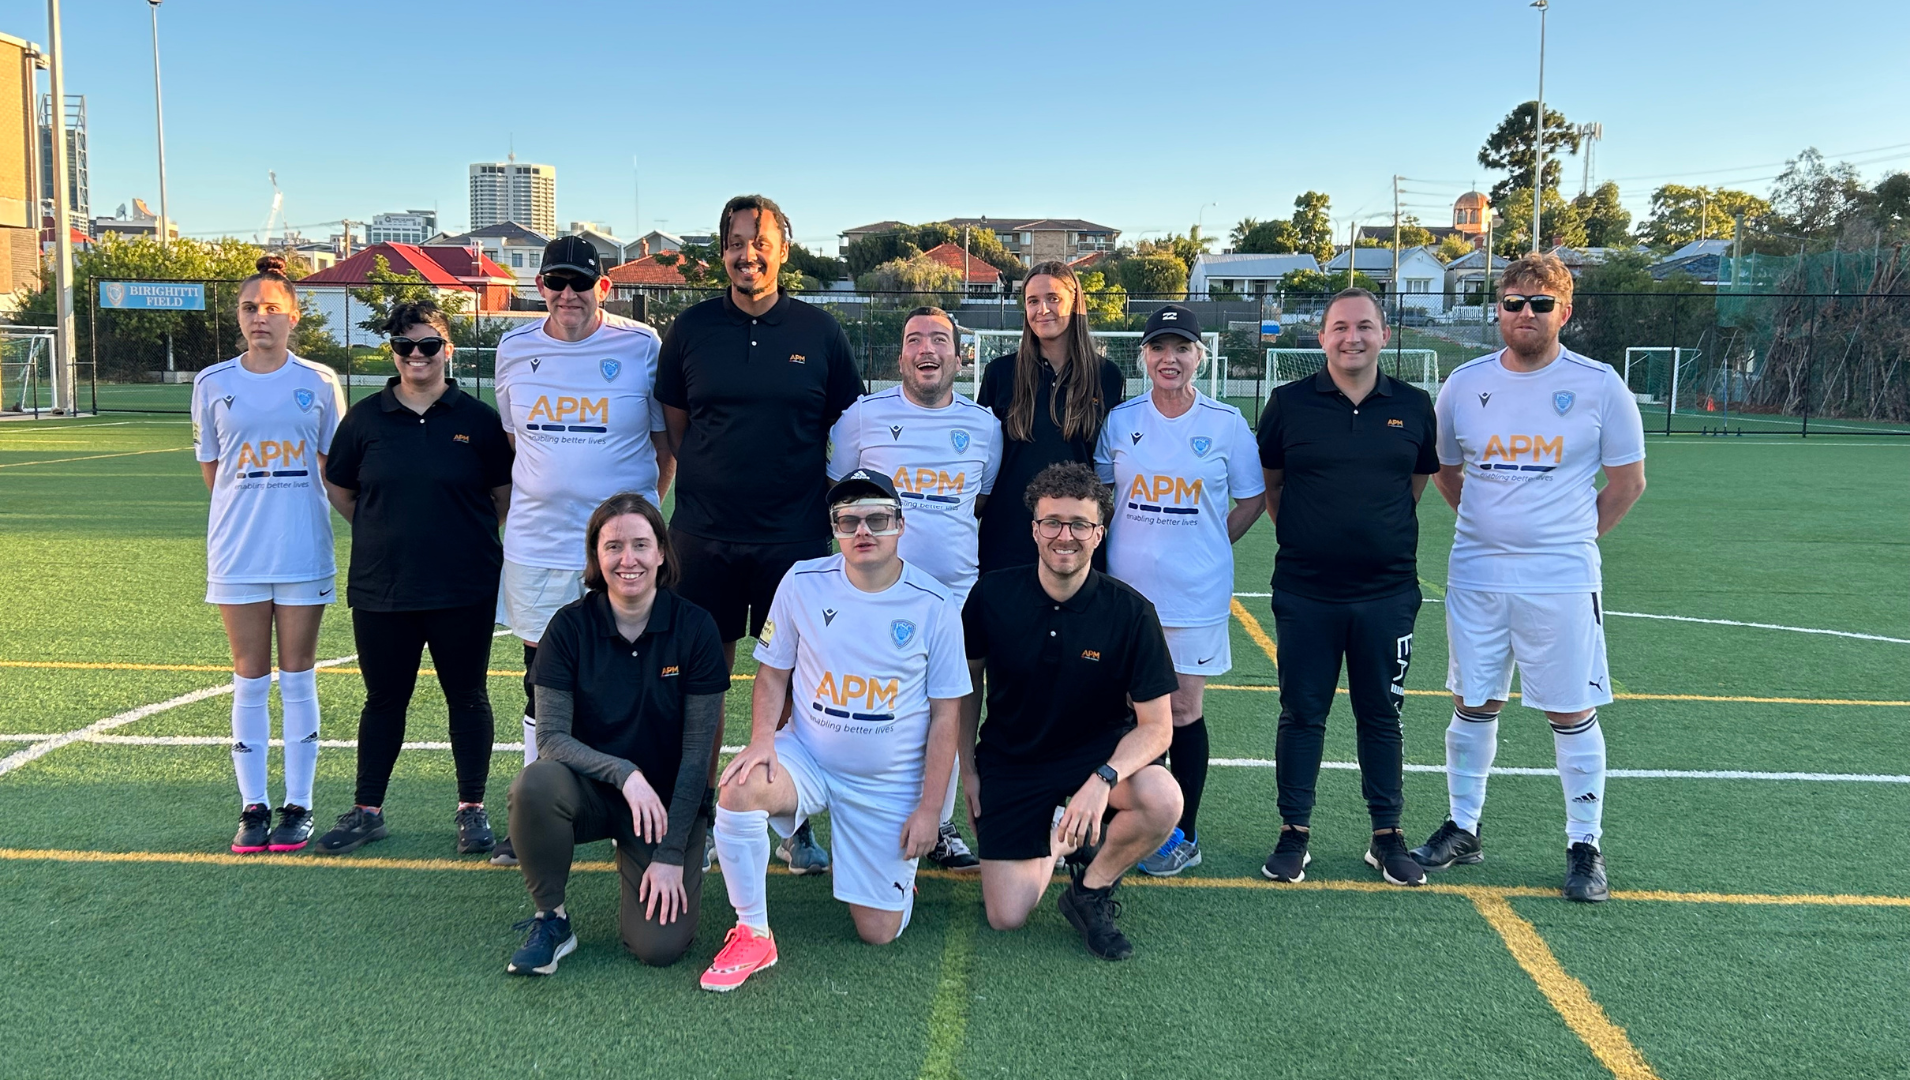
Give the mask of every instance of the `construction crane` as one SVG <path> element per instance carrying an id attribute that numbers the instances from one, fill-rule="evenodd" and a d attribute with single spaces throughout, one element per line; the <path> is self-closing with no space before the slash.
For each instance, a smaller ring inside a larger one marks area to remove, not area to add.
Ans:
<path id="1" fill-rule="evenodd" d="M 1581 195 L 1589 195 L 1591 190 L 1590 179 L 1595 170 L 1594 164 L 1596 145 L 1602 138 L 1602 123 L 1593 122 L 1579 125 L 1576 132 L 1580 139 L 1580 154 L 1582 158 L 1583 171 Z"/>
<path id="2" fill-rule="evenodd" d="M 260 232 L 255 233 L 255 242 L 262 245 L 270 243 L 275 225 L 286 225 L 282 212 L 283 195 L 276 181 L 276 171 L 269 171 L 268 174 L 274 193 L 268 215 Z M 289 225 L 287 225 L 287 240 L 289 244 Z"/>

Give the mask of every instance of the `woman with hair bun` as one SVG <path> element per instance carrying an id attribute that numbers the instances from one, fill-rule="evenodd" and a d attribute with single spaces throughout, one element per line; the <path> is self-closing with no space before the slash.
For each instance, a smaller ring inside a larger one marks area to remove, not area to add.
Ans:
<path id="1" fill-rule="evenodd" d="M 210 497 L 207 602 L 218 605 L 233 657 L 232 753 L 242 806 L 239 828 L 230 845 L 233 853 L 288 852 L 302 849 L 310 839 L 319 720 L 315 675 L 317 637 L 325 605 L 335 597 L 333 537 L 321 473 L 347 401 L 333 370 L 289 352 L 289 336 L 300 319 L 299 303 L 282 258 L 265 255 L 240 290 L 236 316 L 248 347 L 241 355 L 201 371 L 194 381 L 191 409 L 195 450 Z M 285 797 L 275 826 L 267 795 L 268 707 L 275 630 L 283 722 Z"/>

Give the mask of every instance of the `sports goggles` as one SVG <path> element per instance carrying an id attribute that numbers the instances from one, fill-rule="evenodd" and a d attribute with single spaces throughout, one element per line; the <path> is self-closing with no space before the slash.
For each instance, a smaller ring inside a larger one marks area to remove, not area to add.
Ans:
<path id="1" fill-rule="evenodd" d="M 594 290 L 599 280 L 598 276 L 565 271 L 550 271 L 539 275 L 543 283 L 551 292 L 560 292 L 567 288 L 576 293 L 582 294 Z"/>
<path id="2" fill-rule="evenodd" d="M 898 534 L 901 530 L 901 516 L 898 510 L 892 507 L 872 507 L 868 508 L 853 508 L 832 512 L 831 518 L 834 534 L 839 537 L 852 537 L 865 526 L 871 535 L 880 537 Z"/>
<path id="3" fill-rule="evenodd" d="M 1533 312 L 1537 314 L 1544 314 L 1552 311 L 1558 302 L 1557 298 L 1547 295 L 1525 296 L 1513 294 L 1501 297 L 1500 305 L 1506 312 L 1515 313 L 1520 311 L 1529 303 Z"/>
<path id="4" fill-rule="evenodd" d="M 389 340 L 394 353 L 400 358 L 409 358 L 415 352 L 426 358 L 436 357 L 446 344 L 444 338 L 434 337 L 415 340 L 403 337 L 394 337 Z"/>

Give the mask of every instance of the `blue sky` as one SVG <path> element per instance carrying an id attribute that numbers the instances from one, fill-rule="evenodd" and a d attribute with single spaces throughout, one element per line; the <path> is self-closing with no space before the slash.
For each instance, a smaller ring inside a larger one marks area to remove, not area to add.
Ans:
<path id="1" fill-rule="evenodd" d="M 453 229 L 467 218 L 466 164 L 505 156 L 557 166 L 557 220 L 596 219 L 633 238 L 640 230 L 709 231 L 726 196 L 759 189 L 781 201 L 805 244 L 832 251 L 839 229 L 884 218 L 919 221 L 959 215 L 1083 217 L 1121 228 L 1129 239 L 1204 223 L 1211 235 L 1245 216 L 1283 217 L 1306 188 L 1329 192 L 1338 221 L 1390 214 L 1391 175 L 1407 175 L 1408 202 L 1427 224 L 1445 223 L 1452 196 L 1496 179 L 1474 162 L 1486 134 L 1535 88 L 1538 16 L 1523 0 L 1357 4 L 1100 2 L 820 3 L 752 6 L 574 0 L 559 3 L 169 0 L 160 10 L 171 214 L 188 235 L 252 235 L 266 220 L 276 170 L 289 221 L 322 238 L 339 218 L 434 205 Z M 1545 98 L 1575 122 L 1603 122 L 1596 177 L 1615 180 L 1638 217 L 1657 183 L 1725 183 L 1762 192 L 1787 158 L 1809 145 L 1860 163 L 1867 178 L 1910 167 L 1910 71 L 1886 60 L 1873 44 L 1910 38 L 1905 4 L 1554 0 L 1549 23 Z M 157 207 L 149 15 L 145 0 L 66 0 L 67 91 L 88 95 L 94 213 L 141 196 Z M 0 32 L 46 43 L 46 5 L 38 0 L 0 0 Z M 1579 166 L 1567 159 L 1567 193 L 1577 191 Z"/>

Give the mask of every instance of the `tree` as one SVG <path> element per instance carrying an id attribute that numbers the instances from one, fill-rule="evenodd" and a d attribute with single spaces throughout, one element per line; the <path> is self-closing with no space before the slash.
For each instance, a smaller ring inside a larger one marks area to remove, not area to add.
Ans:
<path id="1" fill-rule="evenodd" d="M 393 308 L 401 303 L 433 302 L 450 318 L 461 315 L 466 307 L 467 297 L 459 293 L 441 293 L 425 283 L 423 277 L 414 270 L 399 273 L 392 270 L 386 256 L 375 255 L 373 268 L 366 276 L 367 287 L 347 290 L 351 299 L 367 310 L 367 316 L 356 323 L 357 327 L 373 335 L 383 337 L 385 324 Z"/>
<path id="2" fill-rule="evenodd" d="M 1120 319 L 1126 315 L 1127 293 L 1119 284 L 1108 282 L 1103 272 L 1095 270 L 1081 272 L 1077 275 L 1091 320 L 1095 323 L 1104 325 L 1110 321 Z"/>
<path id="3" fill-rule="evenodd" d="M 1882 179 L 1871 192 L 1867 200 L 1872 221 L 1880 233 L 1879 243 L 1900 242 L 1910 235 L 1910 173 L 1896 172 Z"/>
<path id="4" fill-rule="evenodd" d="M 1578 209 L 1555 190 L 1544 191 L 1541 213 L 1541 250 L 1555 246 L 1583 247 L 1588 245 L 1585 223 Z M 1498 254 L 1516 257 L 1530 251 L 1532 246 L 1529 232 L 1532 214 L 1531 190 L 1522 188 L 1511 192 L 1498 207 L 1503 213 L 1505 223 L 1494 231 L 1493 239 Z"/>
<path id="5" fill-rule="evenodd" d="M 1770 203 L 1746 192 L 1732 189 L 1667 184 L 1653 191 L 1650 214 L 1640 226 L 1639 238 L 1653 248 L 1669 251 L 1697 239 L 1731 239 L 1734 235 L 1734 215 L 1741 213 L 1747 220 L 1762 218 L 1771 211 Z"/>
<path id="6" fill-rule="evenodd" d="M 1778 231 L 1814 240 L 1834 240 L 1848 221 L 1859 216 L 1865 205 L 1867 193 L 1863 187 L 1857 169 L 1846 161 L 1828 166 L 1822 154 L 1813 147 L 1791 160 L 1772 186 L 1770 206 Z"/>
<path id="7" fill-rule="evenodd" d="M 811 252 L 800 244 L 791 242 L 787 266 L 823 285 L 846 277 L 847 269 L 842 260 L 818 255 Z"/>
<path id="8" fill-rule="evenodd" d="M 1333 253 L 1333 238 L 1330 214 L 1330 199 L 1326 194 L 1310 190 L 1295 198 L 1295 208 L 1290 220 L 1295 232 L 1295 251 L 1313 254 L 1317 260 L 1323 263 L 1331 258 Z"/>
<path id="9" fill-rule="evenodd" d="M 685 243 L 678 252 L 659 252 L 653 257 L 661 265 L 676 267 L 685 280 L 686 286 L 696 289 L 723 289 L 728 287 L 727 273 L 723 268 L 716 244 L 714 240 L 709 244 L 701 245 Z"/>
<path id="10" fill-rule="evenodd" d="M 964 239 L 963 227 L 940 221 L 917 226 L 901 225 L 891 231 L 859 237 L 844 247 L 841 256 L 849 276 L 858 279 L 880 264 L 898 259 L 905 259 L 945 243 L 962 248 Z M 1025 270 L 1018 257 L 1007 251 L 993 230 L 971 227 L 966 230 L 967 250 L 972 256 L 993 266 L 1009 280 L 1018 280 Z"/>
<path id="11" fill-rule="evenodd" d="M 1442 263 L 1450 263 L 1471 253 L 1474 249 L 1471 241 L 1461 234 L 1450 234 L 1441 241 L 1433 253 Z"/>
<path id="12" fill-rule="evenodd" d="M 1280 279 L 1281 288 L 1290 293 L 1330 295 L 1351 287 L 1361 287 L 1377 293 L 1381 290 L 1376 280 L 1363 272 L 1354 271 L 1349 282 L 1348 272 L 1343 270 L 1331 273 L 1302 269 L 1289 272 Z"/>
<path id="13" fill-rule="evenodd" d="M 1622 246 L 1629 242 L 1631 214 L 1620 205 L 1620 193 L 1616 182 L 1606 181 L 1589 194 L 1582 194 L 1573 199 L 1573 205 L 1579 212 L 1584 223 L 1588 245 L 1595 247 L 1609 247 Z"/>
<path id="14" fill-rule="evenodd" d="M 1506 171 L 1508 175 L 1495 184 L 1490 193 L 1493 204 L 1501 204 L 1517 188 L 1531 188 L 1535 157 L 1534 133 L 1537 102 L 1527 101 L 1516 107 L 1488 137 L 1477 157 L 1478 163 L 1487 168 Z M 1544 189 L 1557 191 L 1563 166 L 1558 156 L 1567 149 L 1575 155 L 1580 149 L 1580 136 L 1563 114 L 1548 107 L 1545 114 L 1545 147 L 1547 158 L 1543 181 Z"/>
<path id="15" fill-rule="evenodd" d="M 920 296 L 961 293 L 961 271 L 928 258 L 918 251 L 913 256 L 891 260 L 877 266 L 857 279 L 857 287 L 863 291 L 876 292 L 914 293 Z"/>
<path id="16" fill-rule="evenodd" d="M 1128 294 L 1155 297 L 1180 295 L 1185 293 L 1188 280 L 1188 265 L 1172 255 L 1164 253 L 1139 253 L 1138 247 L 1136 256 L 1119 261 L 1115 268 L 1120 284 Z"/>
<path id="17" fill-rule="evenodd" d="M 1202 239 L 1198 235 L 1198 228 L 1190 235 L 1170 234 L 1161 240 L 1143 241 L 1136 245 L 1133 253 L 1138 257 L 1159 256 L 1173 259 L 1181 265 L 1183 277 L 1190 272 L 1194 262 L 1212 242 L 1211 238 Z"/>

